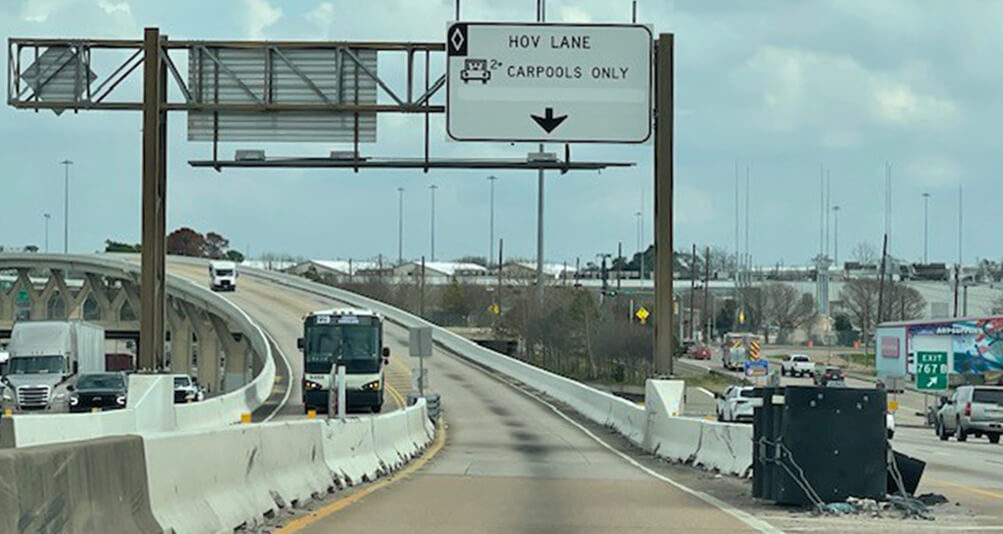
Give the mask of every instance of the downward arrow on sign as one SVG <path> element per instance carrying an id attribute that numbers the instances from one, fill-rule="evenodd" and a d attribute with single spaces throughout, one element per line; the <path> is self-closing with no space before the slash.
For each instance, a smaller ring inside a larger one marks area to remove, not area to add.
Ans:
<path id="1" fill-rule="evenodd" d="M 555 117 L 554 114 L 553 108 L 548 107 L 544 109 L 546 114 L 542 117 L 535 115 L 531 115 L 531 118 L 548 134 L 558 127 L 567 117 L 566 115 Z"/>

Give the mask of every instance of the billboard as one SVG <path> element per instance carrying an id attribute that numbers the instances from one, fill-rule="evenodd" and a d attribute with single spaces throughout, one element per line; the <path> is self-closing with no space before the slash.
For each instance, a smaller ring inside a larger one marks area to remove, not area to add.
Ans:
<path id="1" fill-rule="evenodd" d="M 979 374 L 991 371 L 1003 371 L 1003 317 L 988 318 L 913 325 L 908 326 L 908 338 L 918 335 L 950 335 L 953 355 L 953 373 Z"/>

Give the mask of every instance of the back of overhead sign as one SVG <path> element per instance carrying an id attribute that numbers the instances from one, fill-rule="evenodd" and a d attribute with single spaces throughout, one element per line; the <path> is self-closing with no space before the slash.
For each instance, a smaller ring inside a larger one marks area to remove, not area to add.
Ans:
<path id="1" fill-rule="evenodd" d="M 639 25 L 483 23 L 451 23 L 447 30 L 447 135 L 457 141 L 586 142 L 607 143 L 643 143 L 650 137 L 652 104 L 652 33 L 648 27 Z"/>

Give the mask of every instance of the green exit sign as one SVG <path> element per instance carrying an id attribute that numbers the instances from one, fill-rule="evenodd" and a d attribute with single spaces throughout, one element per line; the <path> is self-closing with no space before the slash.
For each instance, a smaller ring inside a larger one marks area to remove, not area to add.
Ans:
<path id="1" fill-rule="evenodd" d="M 937 391 L 946 390 L 948 385 L 948 354 L 945 352 L 917 352 L 916 363 L 916 386 L 918 390 Z"/>

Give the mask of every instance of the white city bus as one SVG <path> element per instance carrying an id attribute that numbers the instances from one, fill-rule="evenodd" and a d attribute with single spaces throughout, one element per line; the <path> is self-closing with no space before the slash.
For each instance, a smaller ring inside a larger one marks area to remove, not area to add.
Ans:
<path id="1" fill-rule="evenodd" d="M 383 318 L 378 314 L 369 310 L 349 309 L 332 309 L 309 313 L 304 319 L 304 334 L 298 341 L 298 345 L 303 354 L 304 374 L 302 382 L 302 400 L 305 412 L 313 409 L 323 412 L 328 410 L 332 366 L 339 362 L 346 366 L 346 408 L 350 410 L 368 409 L 375 413 L 382 409 L 384 398 L 384 367 L 389 363 L 390 349 L 383 346 L 382 335 Z"/>

